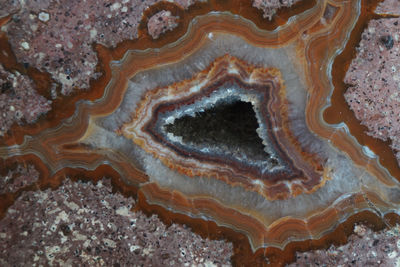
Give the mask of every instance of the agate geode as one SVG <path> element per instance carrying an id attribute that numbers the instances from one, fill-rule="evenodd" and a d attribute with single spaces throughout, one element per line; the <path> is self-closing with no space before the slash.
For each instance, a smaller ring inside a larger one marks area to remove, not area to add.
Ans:
<path id="1" fill-rule="evenodd" d="M 298 130 L 304 135 L 306 130 L 293 128 L 288 117 L 288 104 L 281 74 L 277 68 L 256 68 L 227 55 L 216 59 L 206 71 L 201 72 L 191 79 L 177 83 L 165 88 L 148 91 L 136 110 L 134 119 L 123 127 L 122 133 L 156 158 L 160 159 L 166 166 L 190 177 L 199 176 L 222 180 L 231 185 L 237 185 L 260 193 L 268 199 L 286 198 L 292 194 L 298 194 L 304 191 L 310 191 L 319 186 L 324 179 L 322 169 L 316 160 L 319 156 L 315 155 L 315 159 L 306 152 L 307 148 L 301 146 L 295 137 L 294 131 Z M 179 126 L 174 125 L 184 118 L 188 121 Z M 253 129 L 247 125 L 252 119 L 255 121 Z M 210 113 L 210 118 L 201 117 L 201 113 Z M 199 116 L 198 125 L 188 117 L 195 118 Z M 216 115 L 219 108 L 221 114 Z"/>
<path id="2" fill-rule="evenodd" d="M 288 244 L 302 241 L 323 239 L 353 215 L 368 211 L 381 218 L 398 211 L 400 199 L 399 183 L 379 162 L 376 155 L 367 147 L 360 145 L 349 133 L 345 124 L 328 125 L 321 115 L 329 104 L 333 88 L 331 70 L 334 59 L 344 47 L 355 24 L 360 15 L 361 1 L 317 1 L 314 6 L 293 17 L 274 30 L 262 30 L 246 18 L 226 12 L 214 12 L 194 18 L 183 36 L 175 42 L 156 49 L 131 50 L 120 60 L 112 63 L 112 78 L 100 100 L 78 102 L 75 114 L 57 126 L 32 137 L 26 137 L 22 144 L 0 149 L 0 155 L 4 157 L 34 154 L 44 162 L 50 176 L 68 169 L 92 170 L 104 165 L 110 166 L 126 184 L 135 186 L 148 205 L 160 207 L 177 217 L 182 216 L 195 220 L 209 221 L 245 236 L 254 252 L 262 250 L 263 255 L 274 249 L 284 250 Z"/>

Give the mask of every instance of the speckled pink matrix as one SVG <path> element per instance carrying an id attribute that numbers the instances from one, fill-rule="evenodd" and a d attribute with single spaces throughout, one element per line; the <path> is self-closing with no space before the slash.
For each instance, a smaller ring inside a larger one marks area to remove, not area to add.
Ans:
<path id="1" fill-rule="evenodd" d="M 253 0 L 253 6 L 263 11 L 264 13 L 264 18 L 271 20 L 273 16 L 279 8 L 285 7 L 289 7 L 298 2 L 302 0 Z"/>
<path id="2" fill-rule="evenodd" d="M 34 83 L 28 76 L 20 73 L 18 71 L 10 72 L 4 69 L 0 63 L 0 137 L 4 135 L 9 130 L 13 123 L 23 124 L 24 123 L 32 123 L 39 118 L 40 115 L 48 112 L 51 108 L 51 101 L 40 95 L 36 92 Z"/>
<path id="3" fill-rule="evenodd" d="M 148 217 L 140 212 L 130 212 L 131 208 L 135 204 L 134 200 L 112 192 L 110 180 L 102 179 L 97 184 L 78 182 L 72 182 L 68 178 L 61 187 L 53 191 L 49 190 L 32 192 L 24 192 L 8 210 L 5 217 L 0 221 L 0 266 L 7 266 L 39 265 L 74 266 L 83 265 L 92 266 L 183 266 L 195 264 L 229 266 L 232 253 L 232 244 L 222 241 L 214 241 L 206 240 L 193 233 L 185 226 L 173 225 L 166 227 L 155 215 Z"/>
<path id="4" fill-rule="evenodd" d="M 400 229 L 398 225 L 390 229 L 388 229 L 378 232 L 374 232 L 368 227 L 359 224 L 354 227 L 354 233 L 350 236 L 347 244 L 340 246 L 332 246 L 326 250 L 318 250 L 309 252 L 299 253 L 296 254 L 296 262 L 289 265 L 290 267 L 299 266 L 330 266 L 328 267 L 339 266 L 399 266 L 400 264 Z"/>
<path id="5" fill-rule="evenodd" d="M 175 16 L 172 15 L 170 11 L 162 10 L 151 17 L 148 22 L 148 31 L 150 35 L 151 35 L 153 39 L 158 39 L 160 35 L 168 31 L 172 30 L 176 27 L 178 26 L 178 21 L 179 17 Z"/>
<path id="6" fill-rule="evenodd" d="M 400 120 L 399 116 L 400 110 L 400 45 L 399 41 L 400 31 L 400 19 L 396 18 L 386 19 L 372 20 L 362 35 L 362 39 L 357 50 L 357 56 L 352 62 L 345 77 L 345 83 L 350 85 L 344 97 L 360 122 L 368 127 L 368 134 L 374 137 L 385 141 L 390 139 L 392 148 L 396 154 L 398 160 L 400 163 Z"/>
<path id="7" fill-rule="evenodd" d="M 29 165 L 25 166 L 21 164 L 18 164 L 15 169 L 9 170 L 6 175 L 0 176 L 0 194 L 13 193 L 17 192 L 20 189 L 25 188 L 30 185 L 34 183 L 38 180 L 39 176 L 39 172 L 35 168 L 33 165 Z"/>
<path id="8" fill-rule="evenodd" d="M 109 2 L 91 0 L 85 1 L 53 1 L 49 0 L 37 2 L 28 1 L 17 4 L 10 0 L 3 4 L 10 7 L 10 12 L 4 12 L 3 16 L 14 12 L 12 19 L 2 30 L 6 32 L 19 62 L 26 63 L 42 71 L 50 73 L 53 79 L 61 85 L 61 93 L 66 96 L 76 89 L 88 89 L 90 80 L 98 78 L 100 74 L 95 71 L 98 60 L 96 53 L 93 48 L 93 44 L 99 43 L 111 48 L 124 40 L 131 40 L 138 37 L 138 27 L 144 10 L 159 1 L 155 0 L 125 0 Z M 183 8 L 187 8 L 197 1 L 191 0 L 189 1 L 177 1 Z"/>
<path id="9" fill-rule="evenodd" d="M 384 1 L 380 3 L 376 9 L 376 13 L 380 14 L 399 15 L 400 13 L 400 1 L 398 0 L 384 0 Z"/>

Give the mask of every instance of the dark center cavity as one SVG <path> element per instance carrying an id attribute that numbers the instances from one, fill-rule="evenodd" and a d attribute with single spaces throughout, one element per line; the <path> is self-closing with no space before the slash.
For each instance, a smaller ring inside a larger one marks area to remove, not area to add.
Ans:
<path id="1" fill-rule="evenodd" d="M 175 119 L 174 123 L 165 125 L 164 129 L 173 135 L 182 137 L 184 143 L 204 147 L 208 147 L 212 151 L 217 148 L 227 154 L 239 156 L 245 154 L 249 159 L 260 160 L 264 160 L 268 159 L 270 155 L 264 151 L 264 146 L 256 130 L 259 127 L 256 116 L 251 103 L 236 100 L 232 102 L 218 102 L 214 107 L 207 109 L 202 112 L 196 112 L 194 117 L 188 115 Z"/>

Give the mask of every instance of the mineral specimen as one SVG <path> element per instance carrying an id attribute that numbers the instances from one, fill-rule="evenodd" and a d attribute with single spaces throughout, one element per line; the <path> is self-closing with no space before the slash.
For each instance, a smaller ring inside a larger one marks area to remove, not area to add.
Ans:
<path id="1" fill-rule="evenodd" d="M 294 259 L 294 251 L 306 250 L 346 239 L 348 226 L 362 220 L 389 223 L 399 211 L 400 196 L 399 175 L 380 158 L 381 152 L 359 141 L 362 134 L 354 134 L 354 124 L 344 121 L 337 106 L 337 74 L 343 74 L 344 67 L 339 65 L 341 56 L 345 55 L 362 20 L 372 16 L 371 6 L 362 1 L 324 0 L 297 4 L 285 13 L 278 11 L 271 21 L 255 15 L 252 3 L 210 1 L 183 12 L 182 8 L 170 3 L 158 4 L 145 11 L 145 17 L 139 27 L 138 40 L 124 43 L 112 50 L 100 48 L 105 75 L 98 83 L 94 96 L 77 101 L 70 116 L 55 119 L 32 133 L 22 131 L 17 138 L 7 139 L 6 145 L 0 147 L 0 156 L 8 161 L 34 161 L 43 178 L 39 188 L 56 187 L 64 177 L 83 176 L 92 180 L 105 175 L 112 177 L 117 190 L 137 196 L 137 208 L 148 213 L 157 213 L 164 221 L 185 223 L 206 237 L 233 241 L 235 254 L 232 258 L 234 264 L 281 265 Z M 179 17 L 180 25 L 155 41 L 151 35 L 148 26 L 149 18 L 161 10 L 166 10 Z M 387 54 L 397 50 L 395 33 L 384 33 L 377 40 Z M 21 51 L 28 51 L 32 46 L 24 44 Z M 332 116 L 339 120 L 328 125 Z"/>

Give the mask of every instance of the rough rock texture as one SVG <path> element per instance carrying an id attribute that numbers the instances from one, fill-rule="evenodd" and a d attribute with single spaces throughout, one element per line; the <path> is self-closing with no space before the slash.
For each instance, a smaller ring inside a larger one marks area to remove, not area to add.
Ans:
<path id="1" fill-rule="evenodd" d="M 296 253 L 296 262 L 289 265 L 290 266 L 360 266 L 400 266 L 400 227 L 397 225 L 393 228 L 376 233 L 363 225 L 356 225 L 354 229 L 354 234 L 349 237 L 349 242 L 345 245 L 338 247 L 332 246 L 327 250 L 319 250 L 301 253 Z"/>
<path id="2" fill-rule="evenodd" d="M 382 2 L 381 2 L 376 9 L 376 13 L 381 14 L 400 15 L 400 1 L 398 0 L 386 0 Z"/>
<path id="3" fill-rule="evenodd" d="M 7 34 L 17 58 L 21 62 L 28 63 L 42 71 L 49 72 L 55 81 L 59 82 L 62 86 L 62 94 L 69 94 L 75 89 L 85 89 L 89 87 L 89 81 L 99 76 L 95 68 L 98 60 L 91 44 L 96 43 L 101 43 L 107 46 L 114 46 L 125 39 L 134 39 L 138 37 L 138 27 L 144 10 L 159 0 L 122 0 L 114 2 L 90 0 L 84 1 L 50 0 L 42 1 L 20 1 L 21 6 L 18 12 L 13 15 L 12 19 L 3 29 Z M 0 3 L 12 9 L 2 13 L 10 13 L 15 11 L 14 0 L 2 1 Z M 178 1 L 179 4 L 187 8 L 196 1 Z"/>
<path id="4" fill-rule="evenodd" d="M 400 28 L 400 18 L 394 18 L 392 19 L 386 19 L 372 20 L 362 35 L 362 39 L 357 50 L 357 56 L 352 62 L 345 77 L 345 83 L 352 85 L 345 94 L 345 98 L 351 109 L 355 112 L 355 116 L 365 125 L 368 127 L 368 134 L 379 139 L 392 141 L 391 145 L 400 163 L 400 121 L 399 117 L 400 107 L 400 46 L 399 42 Z"/>
<path id="5" fill-rule="evenodd" d="M 36 266 L 40 265 L 75 266 L 86 264 L 86 266 L 180 266 L 198 264 L 230 265 L 230 258 L 232 254 L 232 244 L 221 241 L 213 241 L 202 239 L 183 226 L 173 225 L 167 228 L 156 216 L 147 217 L 140 212 L 130 212 L 135 200 L 111 192 L 110 180 L 103 179 L 95 185 L 91 183 L 73 182 L 68 179 L 59 189 L 33 192 L 24 192 L 8 210 L 5 217 L 0 221 L 0 266 Z"/>
<path id="6" fill-rule="evenodd" d="M 264 18 L 269 18 L 267 19 L 271 20 L 273 16 L 279 8 L 284 7 L 289 7 L 297 2 L 302 0 L 253 0 L 253 6 L 257 8 L 262 10 L 264 13 Z"/>
<path id="7" fill-rule="evenodd" d="M 175 16 L 172 15 L 170 11 L 169 11 L 164 10 L 157 13 L 150 18 L 148 22 L 148 31 L 150 35 L 151 35 L 153 39 L 158 39 L 160 35 L 168 31 L 172 30 L 176 27 L 178 26 L 178 21 L 179 17 Z"/>
<path id="8" fill-rule="evenodd" d="M 29 123 L 33 123 L 41 114 L 45 113 L 51 109 L 51 102 L 36 92 L 34 83 L 28 76 L 23 75 L 16 71 L 13 73 L 6 71 L 0 63 L 0 136 L 3 136 L 10 128 L 14 122 L 21 124 L 25 122 Z"/>
<path id="9" fill-rule="evenodd" d="M 17 11 L 20 7 L 20 1 L 16 0 L 0 0 L 0 18 L 4 17 Z"/>
<path id="10" fill-rule="evenodd" d="M 151 0 L 145 1 L 126 1 L 110 3 L 94 1 L 69 1 L 65 0 L 57 1 L 48 0 L 36 2 L 26 1 L 19 12 L 13 16 L 13 18 L 4 29 L 9 37 L 10 42 L 19 62 L 26 62 L 39 69 L 50 73 L 54 79 L 62 85 L 62 94 L 70 94 L 74 88 L 84 89 L 89 87 L 90 78 L 97 78 L 99 74 L 95 72 L 97 57 L 91 45 L 95 42 L 104 44 L 108 46 L 112 46 L 125 39 L 132 39 L 137 37 L 137 27 L 140 21 L 143 10 L 156 1 Z"/>
<path id="11" fill-rule="evenodd" d="M 25 166 L 19 163 L 16 168 L 12 170 L 8 170 L 7 174 L 3 176 L 0 175 L 0 194 L 10 193 L 14 193 L 20 189 L 32 184 L 38 180 L 39 176 L 38 172 L 33 165 Z"/>
<path id="12" fill-rule="evenodd" d="M 180 6 L 181 7 L 185 9 L 188 9 L 189 7 L 197 2 L 207 2 L 207 0 L 168 0 L 169 2 L 173 2 Z"/>

